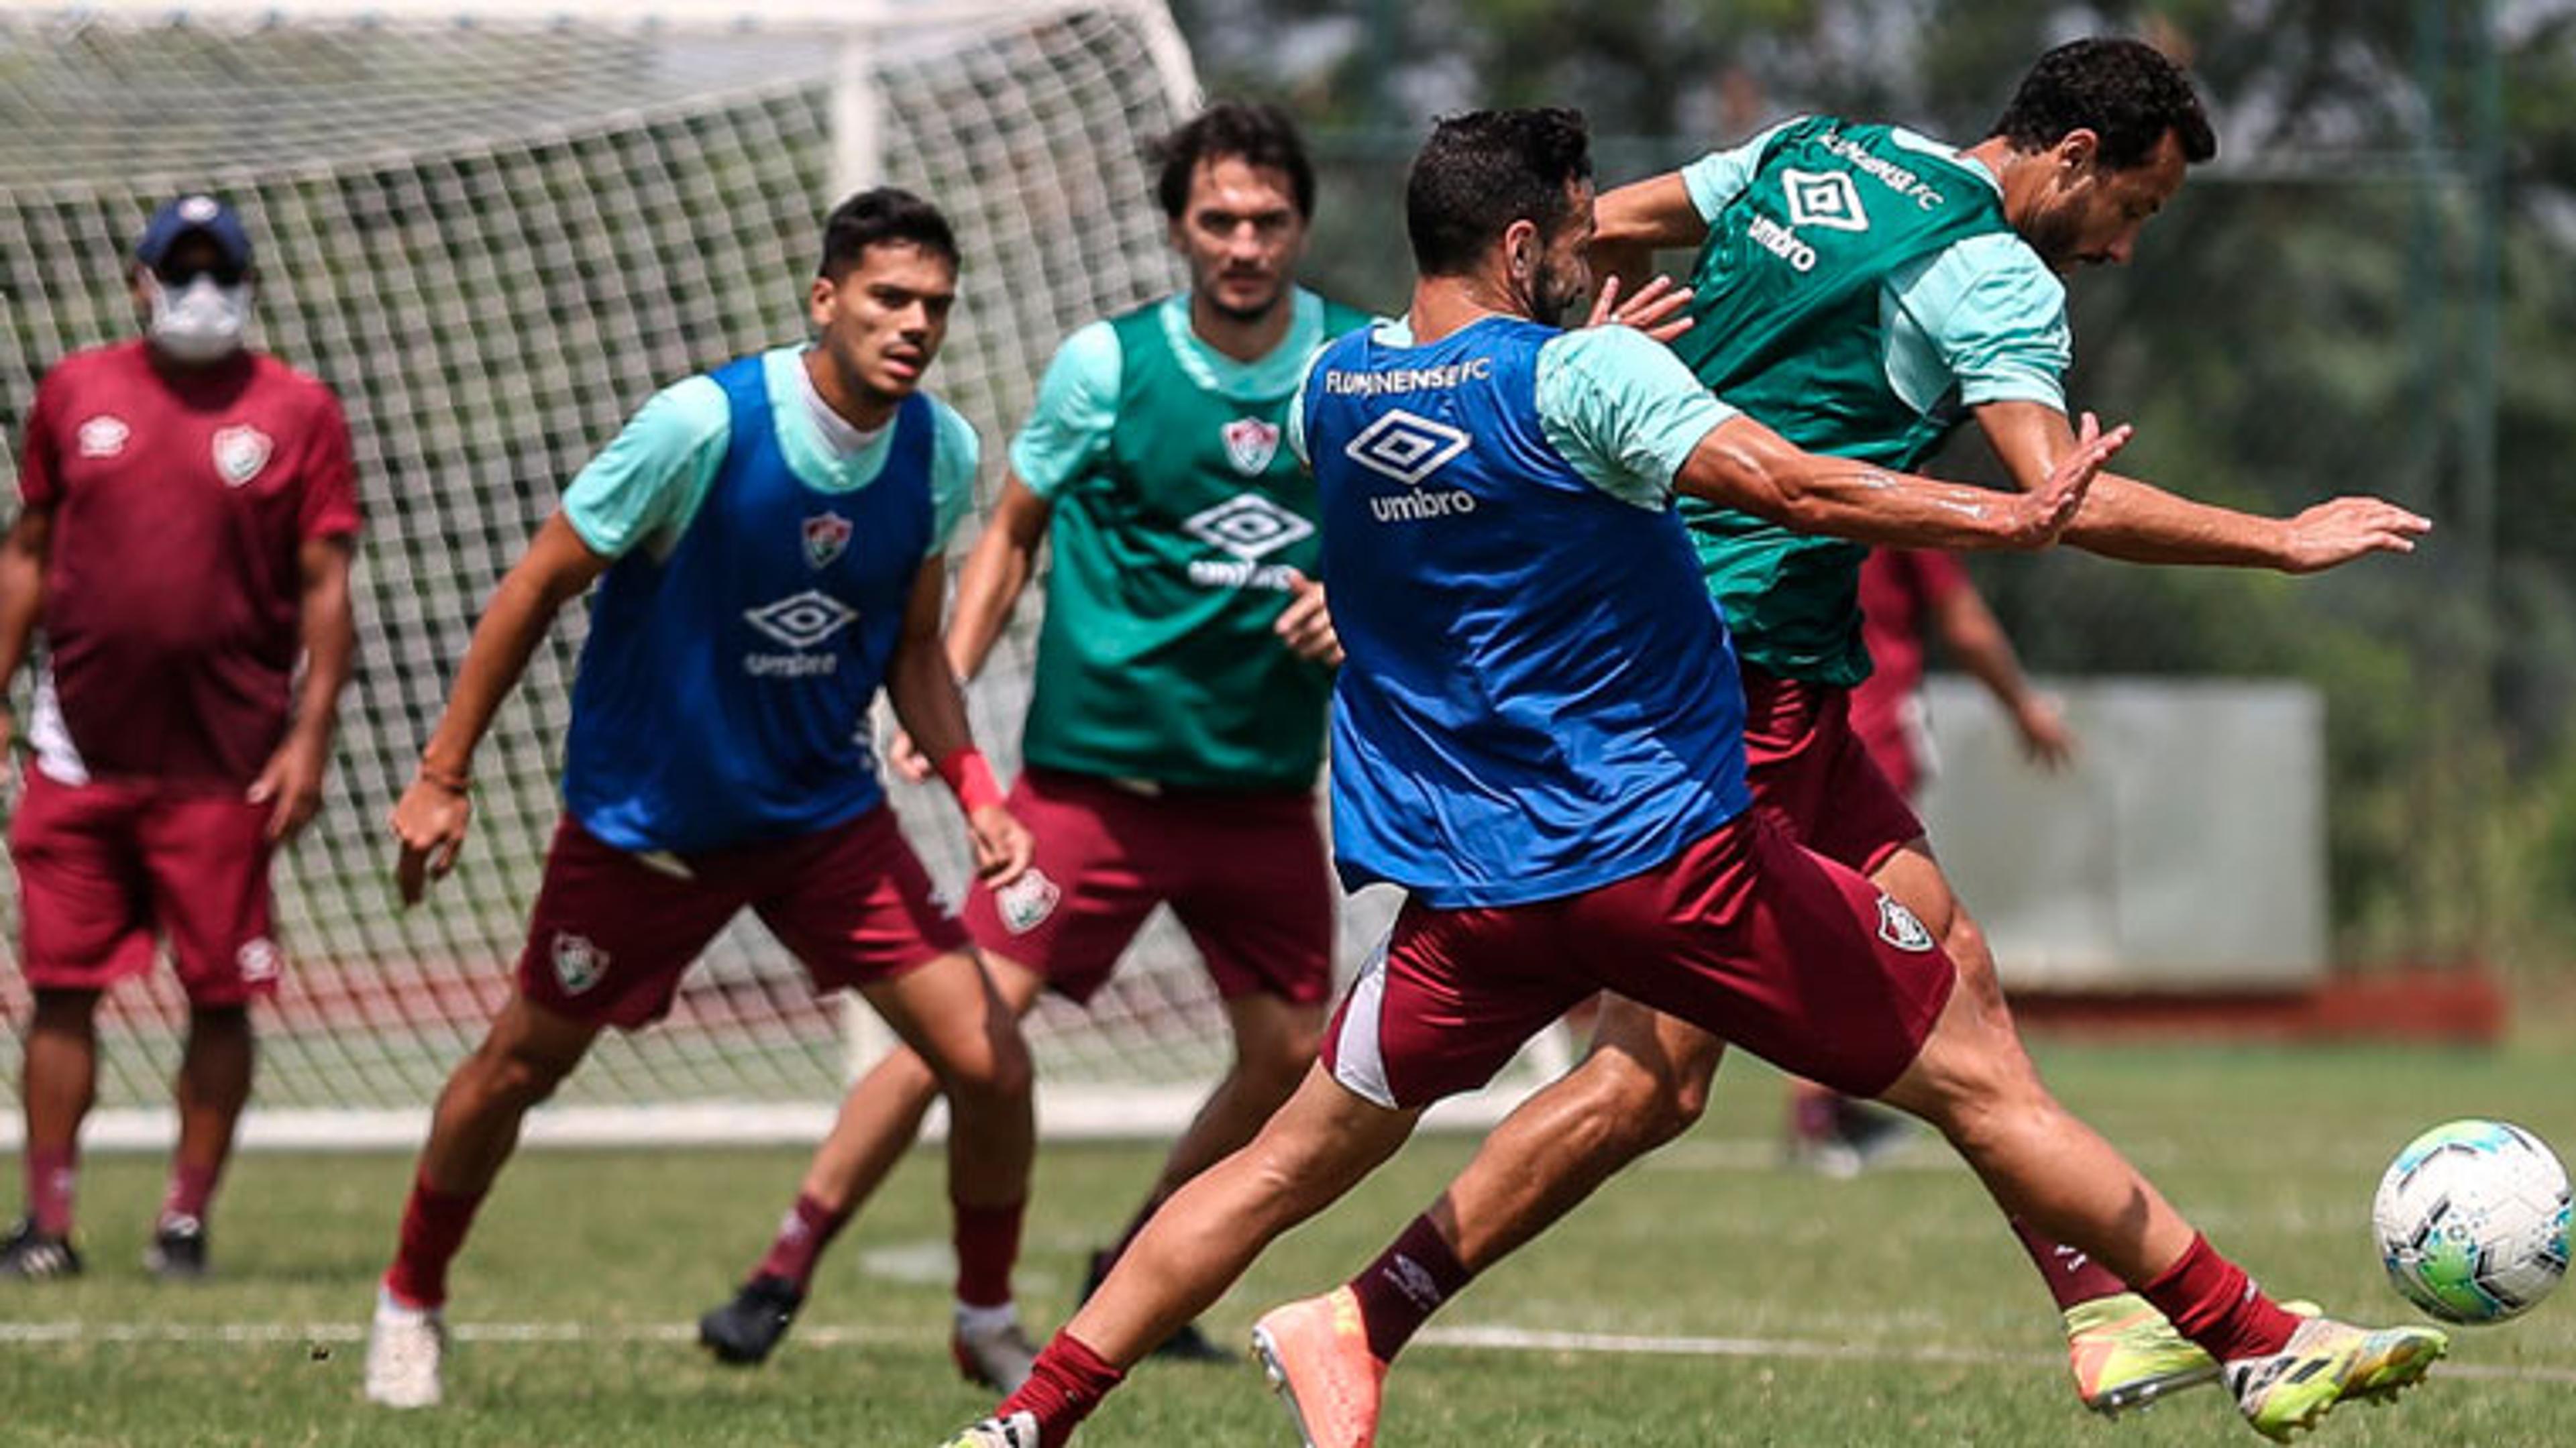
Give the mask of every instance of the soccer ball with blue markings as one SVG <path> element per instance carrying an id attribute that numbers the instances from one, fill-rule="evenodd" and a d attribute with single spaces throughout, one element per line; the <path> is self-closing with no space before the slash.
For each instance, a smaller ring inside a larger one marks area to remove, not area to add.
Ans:
<path id="1" fill-rule="evenodd" d="M 2388 1169 L 2374 1200 L 2374 1224 L 2384 1266 L 2400 1293 L 2433 1317 L 2456 1323 L 2488 1325 L 2520 1315 L 2549 1294 L 2566 1274 L 2570 1252 L 2570 1181 L 2561 1163 L 2537 1137 L 2506 1122 L 2470 1119 L 2438 1125 L 2407 1144 Z"/>

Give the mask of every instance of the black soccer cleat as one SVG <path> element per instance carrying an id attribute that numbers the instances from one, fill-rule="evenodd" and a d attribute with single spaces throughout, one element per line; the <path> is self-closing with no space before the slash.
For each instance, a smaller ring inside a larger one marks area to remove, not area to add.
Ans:
<path id="1" fill-rule="evenodd" d="M 202 1280 L 208 1275 L 208 1239 L 203 1223 L 193 1216 L 175 1216 L 164 1220 L 158 1227 L 153 1241 L 143 1254 L 143 1265 L 150 1274 L 164 1282 L 190 1282 Z"/>
<path id="2" fill-rule="evenodd" d="M 751 1367 L 763 1363 L 786 1333 L 805 1295 L 785 1277 L 761 1274 L 745 1282 L 731 1301 L 704 1314 L 699 1321 L 699 1341 L 722 1363 Z"/>
<path id="3" fill-rule="evenodd" d="M 1232 1364 L 1240 1360 L 1238 1354 L 1220 1345 L 1206 1334 L 1195 1321 L 1184 1324 L 1149 1355 L 1166 1361 L 1221 1365 Z M 1087 1301 L 1099 1288 L 1116 1260 L 1111 1250 L 1101 1249 L 1090 1256 L 1081 1299 Z"/>
<path id="4" fill-rule="evenodd" d="M 30 1281 L 50 1280 L 80 1276 L 83 1270 L 82 1260 L 67 1236 L 57 1236 L 39 1231 L 32 1219 L 22 1219 L 0 1243 L 0 1279 L 13 1278 Z"/>

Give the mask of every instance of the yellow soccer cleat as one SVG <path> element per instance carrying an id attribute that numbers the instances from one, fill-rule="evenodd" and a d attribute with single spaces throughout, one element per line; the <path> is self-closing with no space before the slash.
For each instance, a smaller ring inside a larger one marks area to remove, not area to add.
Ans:
<path id="1" fill-rule="evenodd" d="M 2083 1406 L 2107 1417 L 2149 1405 L 2167 1395 L 2219 1378 L 2219 1366 L 2205 1350 L 2179 1335 L 2166 1318 L 2137 1293 L 2121 1293 L 2078 1304 L 2064 1312 L 2071 1368 Z"/>
<path id="2" fill-rule="evenodd" d="M 2281 1353 L 2229 1361 L 2225 1369 L 2227 1382 L 2250 1426 L 2275 1442 L 2287 1442 L 2295 1431 L 2314 1427 L 2338 1402 L 2349 1400 L 2385 1401 L 2418 1382 L 2447 1351 L 2447 1336 L 2436 1329 L 2412 1326 L 2370 1330 L 2318 1317 L 2302 1323 Z"/>

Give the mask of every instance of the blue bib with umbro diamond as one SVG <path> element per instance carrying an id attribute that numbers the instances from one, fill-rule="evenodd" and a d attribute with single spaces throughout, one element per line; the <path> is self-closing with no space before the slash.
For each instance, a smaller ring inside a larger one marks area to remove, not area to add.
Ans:
<path id="1" fill-rule="evenodd" d="M 936 421 L 929 398 L 916 393 L 899 406 L 883 471 L 864 487 L 845 492 L 809 488 L 791 469 L 782 450 L 759 356 L 714 371 L 730 405 L 729 444 L 719 473 L 676 546 L 658 561 L 639 548 L 608 569 L 597 592 L 575 686 L 564 779 L 567 807 L 590 833 L 618 849 L 690 851 L 793 837 L 844 823 L 883 801 L 867 738 L 866 710 L 881 684 L 935 523 L 930 471 Z"/>
<path id="2" fill-rule="evenodd" d="M 1437 908 L 1507 905 L 1571 895 L 1658 866 L 1747 807 L 1740 688 L 1730 643 L 1674 513 L 1624 502 L 1590 483 L 1546 437 L 1535 392 L 1539 353 L 1555 329 L 1496 316 L 1424 346 L 1400 346 L 1365 328 L 1322 352 L 1305 386 L 1304 437 L 1320 489 L 1327 593 L 1347 659 L 1337 678 L 1333 710 L 1332 817 L 1337 861 L 1347 883 L 1396 882 Z"/>

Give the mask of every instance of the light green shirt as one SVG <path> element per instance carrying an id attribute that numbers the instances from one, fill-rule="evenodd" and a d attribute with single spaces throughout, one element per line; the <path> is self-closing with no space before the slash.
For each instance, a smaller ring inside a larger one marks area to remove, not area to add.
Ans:
<path id="1" fill-rule="evenodd" d="M 1882 290 L 1879 307 L 1886 334 L 1885 373 L 1894 393 L 1919 412 L 1930 413 L 1954 382 L 1965 407 L 2000 401 L 2030 401 L 2065 410 L 2062 376 L 2073 360 L 2063 284 L 2020 237 L 2005 232 L 1973 236 L 1891 271 Z M 1786 121 L 1731 149 L 1710 153 L 1679 173 L 1702 220 L 1711 222 L 1752 183 L 1765 148 Z M 1899 129 L 1890 136 L 1895 143 L 2000 186 L 1983 165 L 1932 139 Z"/>
<path id="2" fill-rule="evenodd" d="M 1051 498 L 1066 482 L 1090 474 L 1106 453 L 1118 414 L 1125 360 L 1113 321 L 1102 318 L 1067 336 L 1043 375 L 1031 415 L 1009 445 L 1013 471 L 1040 498 Z M 1157 305 L 1156 318 L 1178 364 L 1201 389 L 1238 403 L 1274 398 L 1294 388 L 1316 351 L 1328 340 L 1324 299 L 1302 288 L 1292 291 L 1290 324 L 1281 344 L 1257 359 L 1242 362 L 1209 346 L 1191 327 L 1189 292 L 1182 292 Z"/>
<path id="3" fill-rule="evenodd" d="M 1671 502 L 1674 478 L 1694 449 L 1711 431 L 1741 413 L 1714 396 L 1667 347 L 1631 327 L 1599 326 L 1564 332 L 1542 344 L 1535 367 L 1536 402 L 1543 435 L 1586 481 L 1614 498 L 1659 512 Z M 1288 415 L 1289 441 L 1299 457 L 1307 458 L 1302 391 Z M 1390 346 L 1413 346 L 1408 319 L 1376 323 L 1378 340 Z"/>
<path id="4" fill-rule="evenodd" d="M 722 466 L 730 441 L 731 409 L 721 385 L 702 373 L 658 391 L 570 483 L 561 504 L 568 520 L 591 551 L 613 559 L 641 546 L 656 558 L 668 557 L 696 515 Z M 803 346 L 788 346 L 763 354 L 763 375 L 783 457 L 801 483 L 825 493 L 849 493 L 874 483 L 891 452 L 892 425 L 862 435 L 822 405 L 803 366 Z M 928 556 L 939 557 L 971 504 L 981 445 L 971 423 L 934 397 L 935 437 L 931 484 L 935 517 Z"/>

